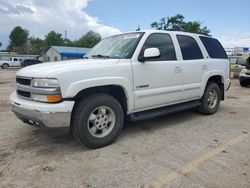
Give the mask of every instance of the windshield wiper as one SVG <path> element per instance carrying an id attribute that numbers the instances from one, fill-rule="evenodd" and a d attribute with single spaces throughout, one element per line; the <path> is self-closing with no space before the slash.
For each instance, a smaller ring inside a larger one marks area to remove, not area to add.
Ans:
<path id="1" fill-rule="evenodd" d="M 109 59 L 110 57 L 106 55 L 96 54 L 98 55 L 92 55 L 92 57 L 102 58 Z"/>

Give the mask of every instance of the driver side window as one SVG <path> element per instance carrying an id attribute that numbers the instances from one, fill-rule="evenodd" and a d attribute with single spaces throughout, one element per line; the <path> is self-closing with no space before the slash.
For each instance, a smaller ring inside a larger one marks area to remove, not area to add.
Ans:
<path id="1" fill-rule="evenodd" d="M 155 33 L 153 34 L 152 34 L 147 38 L 141 51 L 140 56 L 143 56 L 145 49 L 150 48 L 158 48 L 160 52 L 160 57 L 155 57 L 157 58 L 152 59 L 152 61 L 164 61 L 173 60 L 177 60 L 176 57 L 175 49 L 171 38 L 169 34 L 159 33 Z"/>

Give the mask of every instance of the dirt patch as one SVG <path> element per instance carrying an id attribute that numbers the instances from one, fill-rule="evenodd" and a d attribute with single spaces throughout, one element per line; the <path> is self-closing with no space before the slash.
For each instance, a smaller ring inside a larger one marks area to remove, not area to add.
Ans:
<path id="1" fill-rule="evenodd" d="M 45 168 L 44 166 L 42 170 L 44 171 L 51 172 L 55 170 L 56 169 L 50 166 L 45 166 Z"/>
<path id="2" fill-rule="evenodd" d="M 1 153 L 0 156 L 0 162 L 4 160 L 9 156 L 12 154 L 10 153 Z"/>
<path id="3" fill-rule="evenodd" d="M 240 99 L 238 97 L 232 96 L 227 96 L 228 99 Z"/>
<path id="4" fill-rule="evenodd" d="M 0 85 L 3 84 L 8 84 L 13 83 L 8 81 L 3 82 L 5 81 L 0 81 Z"/>

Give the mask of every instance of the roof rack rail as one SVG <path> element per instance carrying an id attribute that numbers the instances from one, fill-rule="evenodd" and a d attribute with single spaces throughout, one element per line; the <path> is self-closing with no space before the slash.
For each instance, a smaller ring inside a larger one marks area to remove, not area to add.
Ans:
<path id="1" fill-rule="evenodd" d="M 177 31 L 189 33 L 199 34 L 207 36 L 212 36 L 206 33 L 201 32 L 197 32 L 185 31 L 177 27 L 177 28 L 166 29 L 164 30 L 171 31 Z"/>

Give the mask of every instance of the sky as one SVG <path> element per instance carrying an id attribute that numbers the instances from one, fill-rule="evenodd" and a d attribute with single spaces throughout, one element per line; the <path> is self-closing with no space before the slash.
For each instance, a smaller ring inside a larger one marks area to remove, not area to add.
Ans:
<path id="1" fill-rule="evenodd" d="M 224 47 L 250 47 L 250 13 L 249 9 L 250 5 L 250 0 L 240 0 L 236 1 L 230 0 L 209 0 L 205 1 L 197 0 L 157 0 L 153 1 L 141 0 L 1 0 L 0 7 L 0 40 L 3 44 L 2 49 L 8 45 L 8 37 L 11 30 L 18 25 L 29 30 L 31 36 L 43 38 L 45 34 L 52 30 L 64 34 L 67 29 L 67 37 L 73 40 L 77 39 L 90 30 L 98 32 L 104 37 L 124 32 L 137 30 L 139 24 L 141 29 L 149 29 L 152 22 L 157 21 L 161 18 L 180 14 L 184 15 L 186 21 L 200 21 L 211 30 L 212 36 L 218 38 Z"/>

